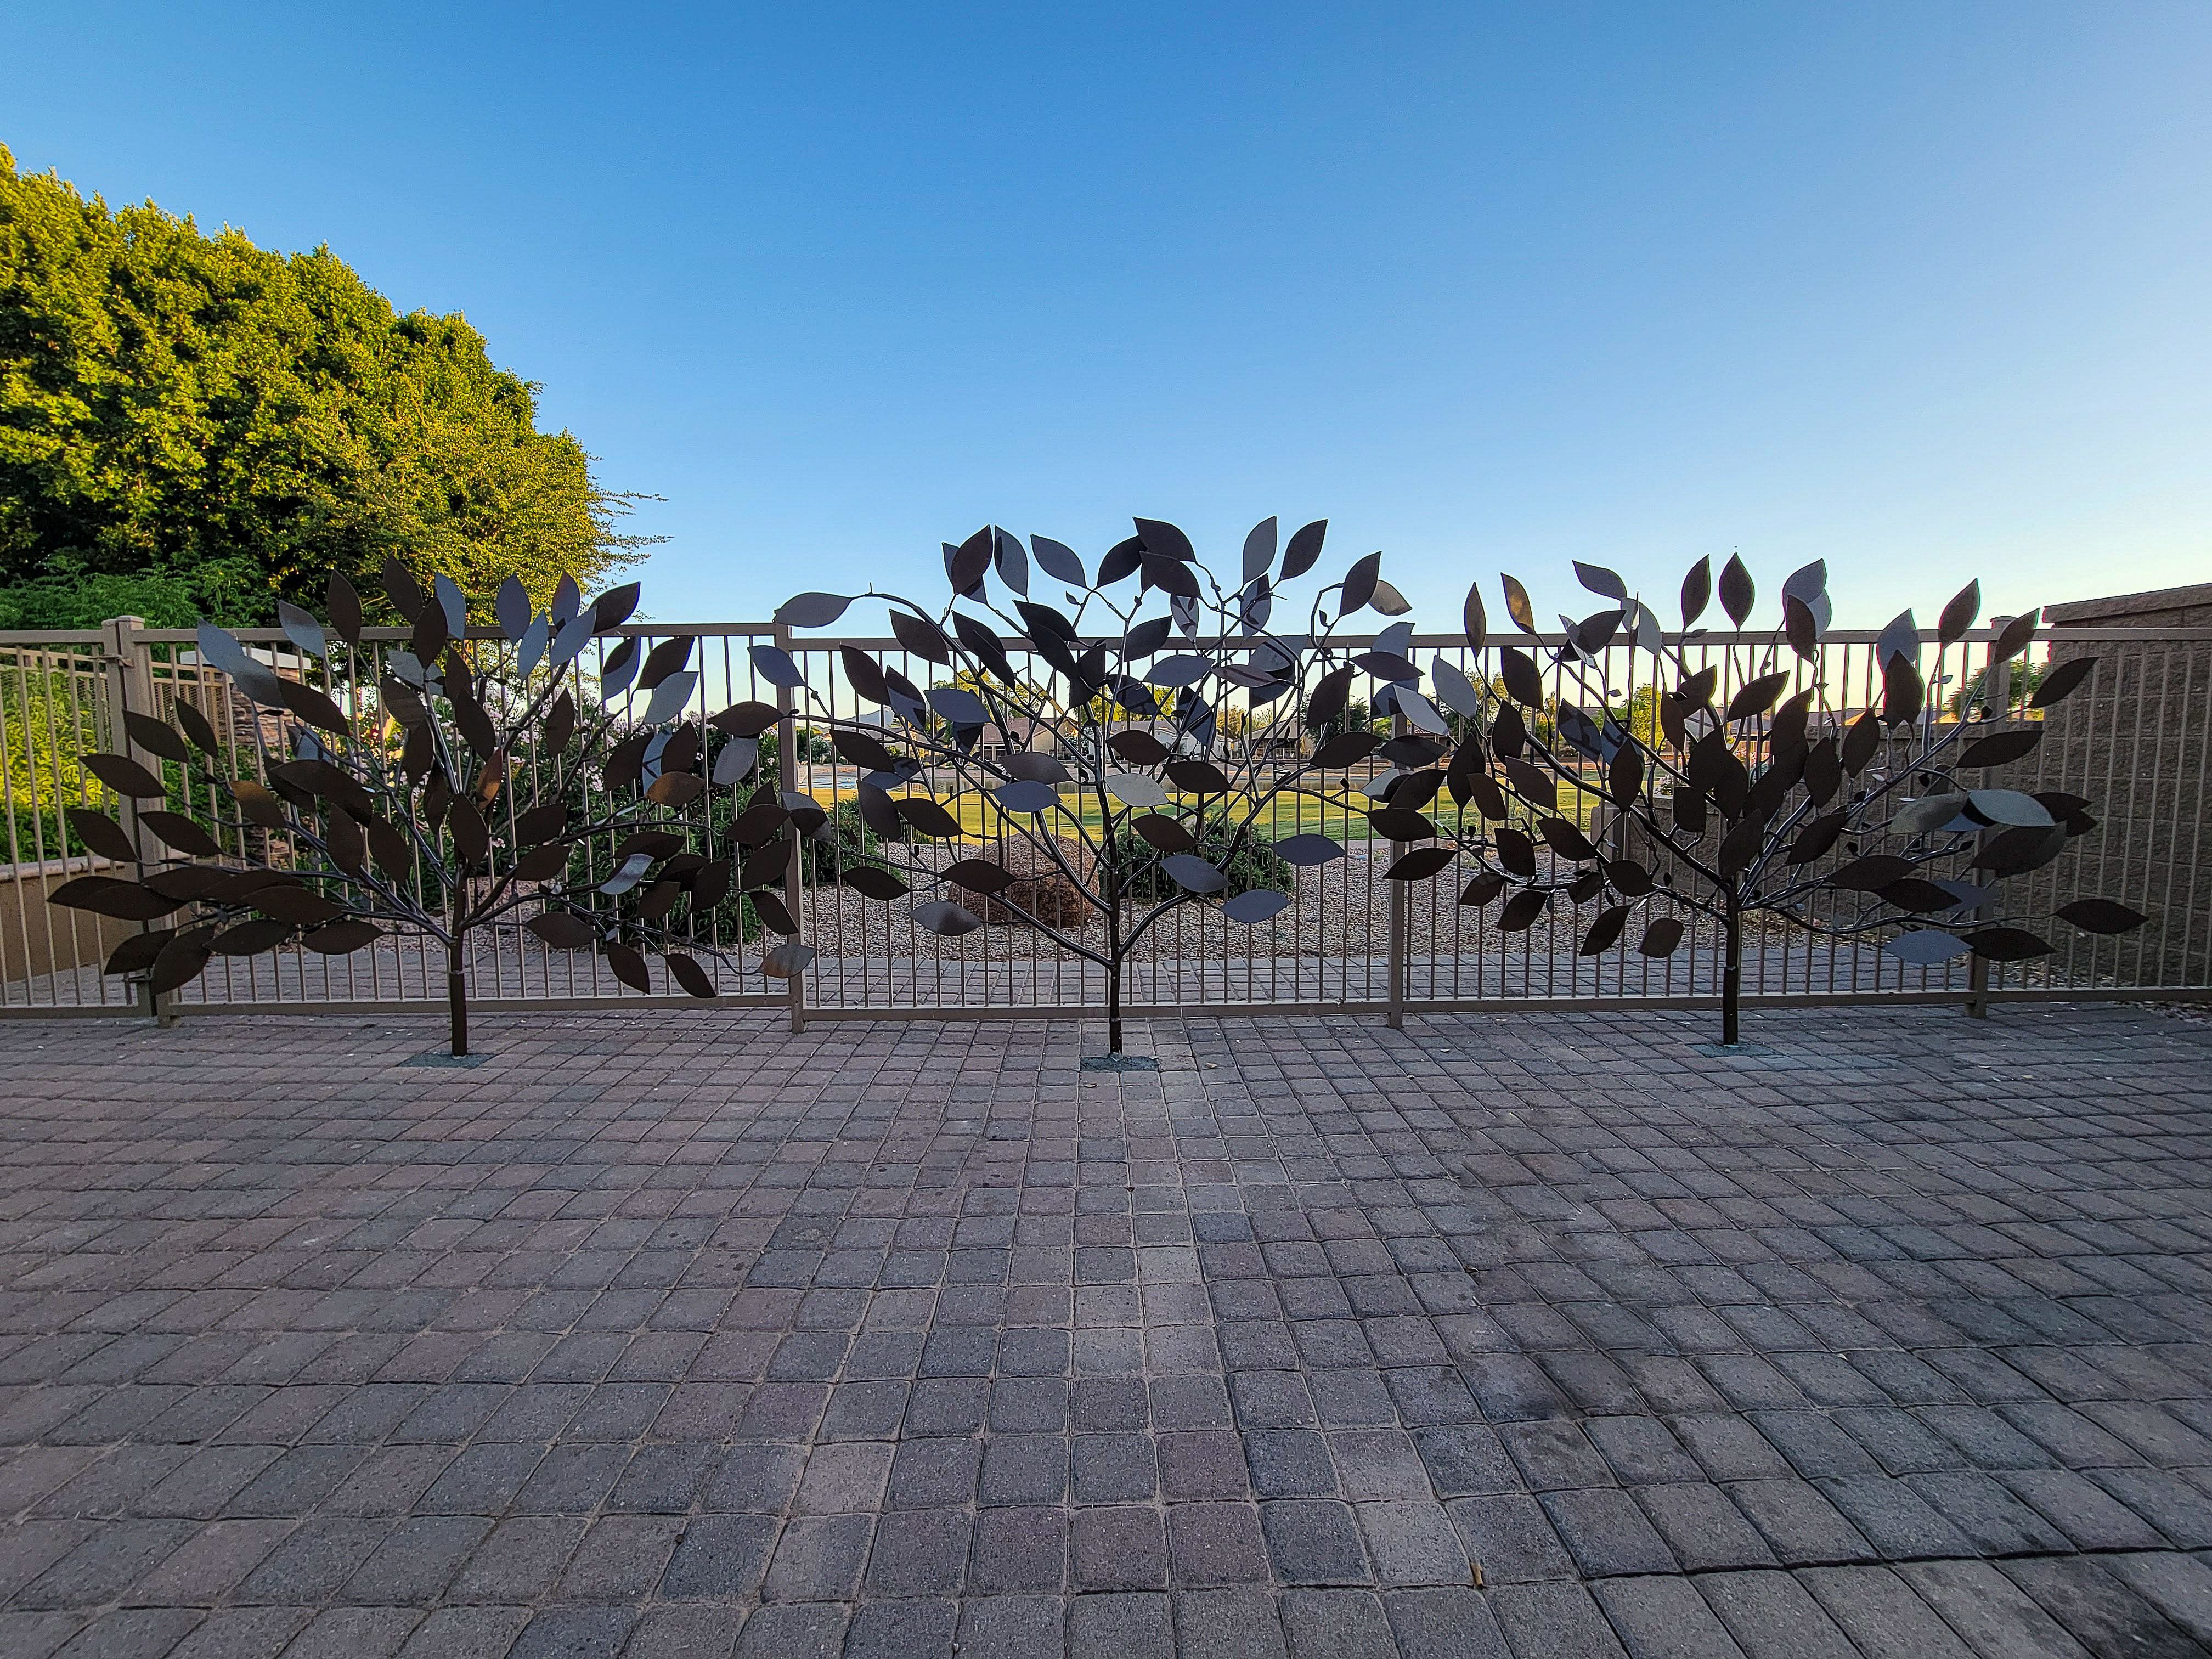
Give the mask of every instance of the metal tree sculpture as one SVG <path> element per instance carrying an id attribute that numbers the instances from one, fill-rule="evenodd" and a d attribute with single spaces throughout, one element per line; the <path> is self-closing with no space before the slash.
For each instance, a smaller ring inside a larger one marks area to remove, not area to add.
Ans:
<path id="1" fill-rule="evenodd" d="M 379 653 L 366 640 L 361 598 L 343 575 L 329 581 L 330 630 L 297 606 L 280 608 L 285 635 L 301 659 L 319 660 L 343 702 L 262 661 L 225 629 L 202 624 L 198 651 L 250 703 L 246 738 L 228 744 L 204 712 L 179 697 L 173 724 L 143 713 L 125 715 L 131 753 L 91 754 L 83 765 L 125 802 L 122 820 L 87 808 L 71 811 L 71 824 L 93 852 L 138 870 L 137 879 L 87 875 L 59 887 L 51 902 L 150 926 L 115 949 L 105 970 L 137 979 L 149 1000 L 185 986 L 218 957 L 254 956 L 292 945 L 326 956 L 356 952 L 387 933 L 418 938 L 445 951 L 453 1054 L 467 1054 L 467 941 L 477 932 L 512 919 L 554 949 L 597 948 L 621 983 L 649 991 L 648 950 L 688 994 L 712 999 L 717 985 L 701 957 L 738 967 L 703 923 L 738 880 L 733 856 L 708 856 L 706 732 L 681 717 L 699 678 L 687 667 L 695 641 L 678 635 L 642 653 L 630 635 L 605 651 L 597 698 L 584 697 L 580 656 L 593 640 L 616 634 L 637 604 L 635 583 L 585 604 L 568 580 L 540 615 L 512 577 L 496 598 L 500 637 L 469 639 L 463 596 L 444 576 L 427 596 L 402 567 L 388 562 L 386 599 L 412 627 L 404 648 Z M 752 702 L 717 715 L 713 784 L 742 783 L 778 710 Z M 794 815 L 770 794 L 732 824 L 732 851 L 754 844 L 744 881 L 764 888 L 790 866 L 776 839 Z M 770 951 L 763 971 L 787 976 L 811 954 L 791 943 Z M 753 898 L 762 920 L 788 934 L 787 911 L 765 890 Z M 237 775 L 227 757 L 241 746 L 252 758 Z"/>
<path id="2" fill-rule="evenodd" d="M 1933 965 L 1963 956 L 2005 963 L 2050 954 L 2052 945 L 2002 914 L 2002 879 L 2050 866 L 2095 823 L 2082 797 L 1996 787 L 1989 775 L 2036 749 L 2040 725 L 1998 726 L 2005 698 L 1944 720 L 1920 665 L 1924 641 L 1909 611 L 1890 625 L 1875 647 L 1880 702 L 1850 716 L 1823 674 L 1820 642 L 1830 623 L 1824 564 L 1805 567 L 1784 583 L 1780 625 L 1771 636 L 1716 641 L 1692 631 L 1714 595 L 1710 561 L 1699 561 L 1681 587 L 1682 631 L 1669 635 L 1613 571 L 1577 563 L 1577 578 L 1607 605 L 1567 631 L 1548 666 L 1590 704 L 1547 696 L 1529 597 L 1518 580 L 1502 577 L 1508 617 L 1531 644 L 1501 647 L 1497 680 L 1477 684 L 1440 659 L 1433 672 L 1439 700 L 1470 724 L 1448 763 L 1398 781 L 1375 820 L 1396 839 L 1442 836 L 1426 853 L 1443 868 L 1455 851 L 1476 866 L 1460 901 L 1476 907 L 1503 899 L 1502 930 L 1526 930 L 1562 895 L 1575 904 L 1610 898 L 1581 940 L 1578 955 L 1594 957 L 1621 944 L 1639 911 L 1650 916 L 1634 948 L 1647 957 L 1666 957 L 1683 944 L 1686 915 L 1712 918 L 1723 933 L 1723 1044 L 1738 1045 L 1745 922 L 1755 917 L 1836 940 L 1887 934 L 1882 950 L 1907 964 Z M 1600 658 L 1612 647 L 1649 659 L 1644 709 L 1610 708 Z M 2147 918 L 2107 898 L 2081 898 L 2057 908 L 2057 919 L 2094 934 L 2128 932 Z M 1978 679 L 1990 684 L 2034 638 L 2037 612 L 1998 626 Z M 1979 613 L 1978 584 L 1971 583 L 1943 608 L 1934 637 L 1937 653 L 1964 641 Z M 2047 709 L 2078 688 L 2094 668 L 2087 658 L 2051 665 L 2027 705 Z M 1754 583 L 1734 556 L 1717 579 L 1721 607 L 1739 630 L 1753 615 Z M 1470 648 L 1487 643 L 1480 587 L 1468 592 L 1463 624 Z M 1444 791 L 1459 810 L 1452 824 L 1434 825 L 1417 811 Z M 1708 659 L 1693 670 L 1686 648 Z"/>
<path id="3" fill-rule="evenodd" d="M 1354 731 L 1303 754 L 1301 734 L 1339 712 L 1367 651 L 1351 657 L 1331 641 L 1343 618 L 1369 609 L 1395 617 L 1409 607 L 1379 574 L 1381 554 L 1369 554 L 1315 596 L 1298 634 L 1271 629 L 1279 587 L 1310 572 L 1322 553 L 1327 521 L 1307 524 L 1282 544 L 1272 517 L 1247 535 L 1237 580 L 1220 580 L 1175 525 L 1144 519 L 1091 569 L 1065 544 L 988 526 L 945 553 L 954 600 L 937 607 L 878 591 L 904 656 L 931 665 L 942 683 L 922 688 L 883 655 L 845 646 L 836 672 L 872 714 L 842 716 L 786 652 L 754 647 L 755 671 L 771 684 L 806 695 L 810 722 L 861 775 L 855 785 L 859 811 L 882 846 L 845 871 L 843 879 L 870 897 L 900 900 L 919 885 L 934 892 L 913 912 L 921 927 L 950 939 L 983 924 L 966 902 L 988 902 L 1065 951 L 1103 969 L 1109 1049 L 1122 1050 L 1125 966 L 1150 929 L 1179 906 L 1215 902 L 1231 921 L 1256 925 L 1285 908 L 1291 895 L 1268 887 L 1231 894 L 1230 864 L 1264 839 L 1283 797 L 1319 793 L 1319 774 L 1364 758 L 1381 739 Z M 1046 917 L 1020 901 L 1021 873 L 987 856 L 945 860 L 920 845 L 971 837 L 1012 843 L 1075 893 L 1074 916 Z M 793 628 L 824 628 L 842 617 L 854 597 L 806 592 L 784 605 L 775 620 Z M 1306 833 L 1273 844 L 1288 864 L 1314 866 L 1345 854 L 1334 840 Z M 1156 868 L 1175 884 L 1166 896 L 1142 896 Z"/>

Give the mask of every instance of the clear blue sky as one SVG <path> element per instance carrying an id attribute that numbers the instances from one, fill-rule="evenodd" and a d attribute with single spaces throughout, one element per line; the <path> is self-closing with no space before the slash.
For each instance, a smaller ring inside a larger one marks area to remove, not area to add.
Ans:
<path id="1" fill-rule="evenodd" d="M 112 6 L 45 0 L 0 12 L 0 143 L 114 203 L 145 198 L 288 250 L 327 242 L 401 307 L 463 311 L 597 456 L 608 483 L 665 495 L 638 522 L 672 538 L 647 568 L 647 605 L 659 616 L 754 617 L 794 588 L 941 582 L 939 544 L 991 520 L 1099 552 L 1139 514 L 1175 519 L 1227 558 L 1258 517 L 1328 517 L 1344 558 L 1376 548 L 1425 616 L 1450 617 L 1470 574 L 1516 568 L 1559 610 L 1570 557 L 1601 560 L 1666 594 L 1696 554 L 1741 550 L 1771 592 L 1797 562 L 1829 559 L 1842 621 L 1878 623 L 1908 602 L 1929 613 L 1971 573 L 1997 609 L 2212 577 L 2212 4 L 2186 3 L 1058 6 Z"/>

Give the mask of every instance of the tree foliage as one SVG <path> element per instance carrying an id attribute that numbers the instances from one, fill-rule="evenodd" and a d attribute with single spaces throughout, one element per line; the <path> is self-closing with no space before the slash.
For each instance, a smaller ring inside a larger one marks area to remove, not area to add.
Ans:
<path id="1" fill-rule="evenodd" d="M 574 437 L 537 429 L 536 386 L 492 365 L 483 339 L 460 315 L 402 314 L 326 247 L 289 256 L 263 249 L 232 228 L 212 235 L 150 204 L 113 211 L 52 174 L 24 176 L 0 147 L 0 620 L 11 626 L 72 626 L 120 599 L 156 623 L 204 613 L 241 623 L 271 619 L 278 599 L 309 603 L 335 570 L 373 592 L 385 558 L 395 556 L 420 578 L 452 576 L 482 620 L 502 578 L 514 574 L 542 605 L 565 574 L 589 587 L 644 539 L 618 533 L 618 520 L 635 498 L 602 489 Z"/>

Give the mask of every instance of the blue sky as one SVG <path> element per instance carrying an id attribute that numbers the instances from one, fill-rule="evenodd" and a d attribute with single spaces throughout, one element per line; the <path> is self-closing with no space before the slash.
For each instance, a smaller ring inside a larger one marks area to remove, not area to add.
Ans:
<path id="1" fill-rule="evenodd" d="M 1771 593 L 1797 563 L 1828 559 L 1841 621 L 1877 625 L 1907 603 L 1929 614 L 1971 574 L 1998 609 L 2212 577 L 2212 5 L 2178 4 L 1061 7 L 112 7 L 72 0 L 0 12 L 0 143 L 113 202 L 145 198 L 289 250 L 326 241 L 402 307 L 464 312 L 597 456 L 607 483 L 664 495 L 636 523 L 670 538 L 647 568 L 648 607 L 661 617 L 752 618 L 795 588 L 939 584 L 939 544 L 990 520 L 1098 553 L 1139 514 L 1174 519 L 1229 563 L 1251 522 L 1328 517 L 1343 560 L 1375 548 L 1425 617 L 1449 618 L 1470 576 L 1516 569 L 1551 609 L 1572 608 L 1569 559 L 1607 562 L 1662 595 L 1698 554 L 1741 550 Z"/>

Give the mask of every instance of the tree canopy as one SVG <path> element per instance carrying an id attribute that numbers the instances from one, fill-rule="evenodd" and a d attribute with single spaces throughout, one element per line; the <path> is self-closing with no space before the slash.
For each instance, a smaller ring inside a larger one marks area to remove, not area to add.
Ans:
<path id="1" fill-rule="evenodd" d="M 502 577 L 514 573 L 542 605 L 564 574 L 590 589 L 647 538 L 618 533 L 634 496 L 600 488 L 575 437 L 537 428 L 536 385 L 493 366 L 483 339 L 459 314 L 400 313 L 326 247 L 288 256 L 261 248 L 232 228 L 212 235 L 150 204 L 113 210 L 52 174 L 23 175 L 0 146 L 0 627 L 82 625 L 125 608 L 165 624 L 210 614 L 236 623 L 270 618 L 278 598 L 312 601 L 335 570 L 372 580 L 391 553 L 422 577 L 448 574 L 485 613 Z"/>

